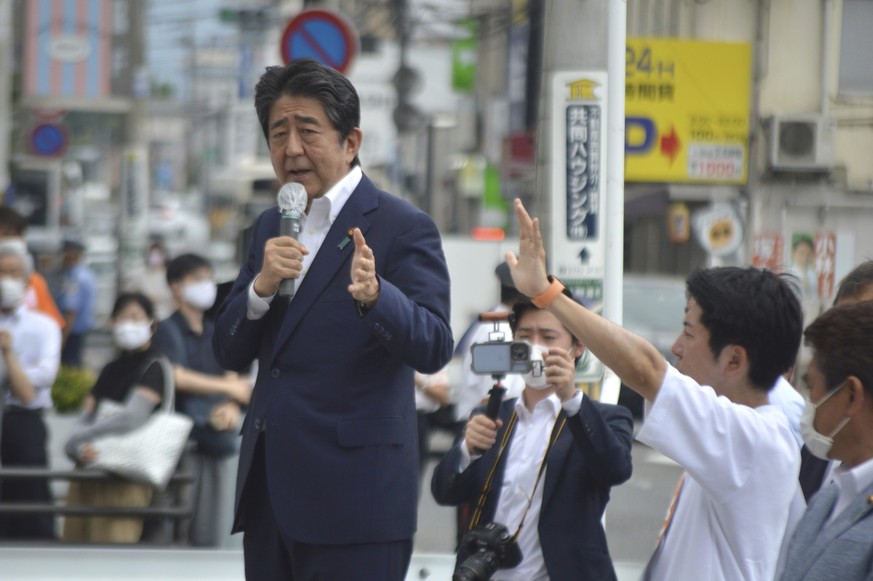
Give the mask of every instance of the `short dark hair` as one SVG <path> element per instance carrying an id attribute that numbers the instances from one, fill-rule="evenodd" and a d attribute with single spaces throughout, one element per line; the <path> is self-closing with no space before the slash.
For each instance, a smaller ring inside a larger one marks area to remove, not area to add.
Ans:
<path id="1" fill-rule="evenodd" d="M 23 236 L 28 226 L 27 218 L 25 217 L 10 206 L 3 204 L 0 207 L 0 229 L 8 229 L 18 236 Z"/>
<path id="2" fill-rule="evenodd" d="M 255 108 L 263 133 L 269 144 L 269 116 L 271 108 L 282 95 L 297 96 L 315 99 L 321 103 L 330 122 L 340 135 L 340 144 L 346 139 L 352 130 L 360 126 L 360 104 L 359 97 L 353 85 L 344 75 L 312 59 L 302 58 L 293 60 L 285 66 L 269 66 L 261 77 L 255 88 Z M 361 164 L 357 155 L 352 162 L 352 166 Z"/>
<path id="3" fill-rule="evenodd" d="M 167 264 L 166 271 L 166 279 L 168 284 L 172 284 L 181 280 L 193 272 L 200 269 L 205 268 L 212 270 L 212 265 L 207 259 L 200 255 L 192 253 L 186 253 L 176 257 Z"/>
<path id="4" fill-rule="evenodd" d="M 111 311 L 111 318 L 116 318 L 119 314 L 128 304 L 135 303 L 139 304 L 149 318 L 153 320 L 155 317 L 155 310 L 152 302 L 147 296 L 140 292 L 123 292 L 117 296 Z"/>
<path id="5" fill-rule="evenodd" d="M 686 281 L 687 296 L 694 299 L 701 309 L 701 323 L 710 333 L 709 347 L 716 358 L 727 345 L 736 344 L 744 347 L 749 357 L 749 381 L 755 387 L 766 392 L 770 390 L 778 378 L 794 365 L 801 339 L 803 315 L 799 300 L 783 277 L 767 270 L 755 268 L 721 267 L 695 270 Z"/>
<path id="6" fill-rule="evenodd" d="M 848 275 L 846 275 L 839 284 L 835 299 L 835 304 L 845 300 L 855 298 L 862 294 L 868 287 L 873 286 L 873 260 L 868 260 L 856 266 Z"/>
<path id="7" fill-rule="evenodd" d="M 518 327 L 518 324 L 523 315 L 531 311 L 537 311 L 541 309 L 532 303 L 530 299 L 521 294 L 521 298 L 515 302 L 510 311 L 509 316 L 509 322 L 510 328 L 514 335 Z M 563 288 L 562 293 L 575 301 L 576 300 L 569 289 Z M 570 331 L 573 344 L 577 345 L 582 342 Z M 574 361 L 578 364 L 579 358 Z"/>
<path id="8" fill-rule="evenodd" d="M 829 309 L 813 321 L 804 332 L 805 343 L 814 350 L 819 368 L 824 376 L 828 390 L 836 387 L 849 376 L 856 376 L 861 380 L 867 393 L 873 396 L 873 331 L 873 301 L 854 304 L 843 305 Z"/>

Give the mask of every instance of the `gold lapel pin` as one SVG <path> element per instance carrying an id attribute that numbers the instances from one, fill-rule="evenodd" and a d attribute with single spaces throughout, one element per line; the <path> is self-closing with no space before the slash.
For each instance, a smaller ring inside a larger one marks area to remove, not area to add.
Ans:
<path id="1" fill-rule="evenodd" d="M 873 495 L 869 495 L 867 499 L 868 505 L 869 505 L 873 506 Z"/>

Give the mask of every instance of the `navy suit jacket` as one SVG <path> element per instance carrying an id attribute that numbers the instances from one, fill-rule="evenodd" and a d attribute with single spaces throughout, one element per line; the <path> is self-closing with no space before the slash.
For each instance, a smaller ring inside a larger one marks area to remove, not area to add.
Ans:
<path id="1" fill-rule="evenodd" d="M 601 521 L 612 487 L 628 480 L 632 472 L 631 449 L 633 434 L 633 418 L 626 408 L 592 401 L 585 395 L 579 414 L 568 418 L 566 426 L 547 454 L 547 467 L 543 481 L 543 501 L 537 529 L 546 567 L 550 578 L 556 580 L 607 580 L 616 578 Z M 504 424 L 497 436 L 497 443 L 461 473 L 456 472 L 461 455 L 460 446 L 464 445 L 462 437 L 436 467 L 432 479 L 432 492 L 437 503 L 445 505 L 476 503 L 498 452 L 500 442 L 516 402 L 515 398 L 503 402 L 499 415 Z M 505 471 L 506 459 L 514 437 L 510 438 L 499 464 L 479 524 L 483 525 L 493 521 Z M 458 553 L 458 564 L 468 555 Z M 509 527 L 516 524 L 501 523 Z"/>
<path id="2" fill-rule="evenodd" d="M 213 345 L 219 362 L 229 370 L 245 370 L 255 358 L 259 363 L 257 380 L 243 427 L 237 483 L 234 531 L 244 530 L 245 520 L 240 504 L 259 434 L 264 436 L 266 475 L 271 505 L 283 534 L 297 541 L 315 544 L 348 544 L 409 539 L 415 531 L 418 477 L 417 418 L 414 403 L 414 368 L 428 374 L 442 368 L 451 358 L 453 341 L 449 323 L 449 278 L 439 234 L 431 218 L 408 203 L 376 188 L 365 176 L 335 220 L 290 304 L 277 295 L 262 320 L 247 319 L 248 287 L 262 266 L 265 241 L 280 234 L 278 208 L 265 211 L 255 222 L 248 256 L 230 294 L 218 312 Z M 381 292 L 374 306 L 362 316 L 348 290 L 354 243 L 348 239 L 348 230 L 359 226 L 374 254 Z"/>

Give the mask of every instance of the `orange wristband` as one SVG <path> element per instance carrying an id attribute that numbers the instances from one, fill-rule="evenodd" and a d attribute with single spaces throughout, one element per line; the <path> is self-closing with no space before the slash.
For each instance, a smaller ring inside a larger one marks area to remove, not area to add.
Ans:
<path id="1" fill-rule="evenodd" d="M 549 307 L 557 297 L 557 296 L 561 294 L 565 287 L 556 277 L 549 275 L 548 279 L 550 283 L 549 287 L 541 294 L 531 299 L 534 305 L 542 309 Z"/>

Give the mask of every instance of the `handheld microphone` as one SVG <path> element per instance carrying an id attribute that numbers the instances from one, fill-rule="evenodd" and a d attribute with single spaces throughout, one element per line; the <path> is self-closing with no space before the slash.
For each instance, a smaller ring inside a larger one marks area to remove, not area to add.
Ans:
<path id="1" fill-rule="evenodd" d="M 300 183 L 292 182 L 282 186 L 278 193 L 278 204 L 281 215 L 280 224 L 280 236 L 289 236 L 297 240 L 301 229 L 301 222 L 306 208 L 307 196 L 305 189 Z M 291 301 L 295 292 L 295 279 L 285 279 L 280 284 L 278 295 Z"/>

